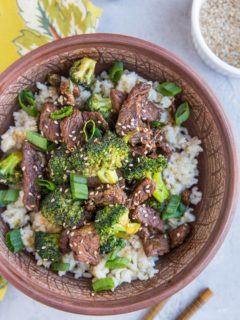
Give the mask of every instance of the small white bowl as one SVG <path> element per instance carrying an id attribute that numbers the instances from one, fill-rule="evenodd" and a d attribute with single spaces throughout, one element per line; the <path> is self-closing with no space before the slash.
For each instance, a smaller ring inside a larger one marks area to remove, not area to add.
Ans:
<path id="1" fill-rule="evenodd" d="M 240 77 L 240 68 L 237 68 L 228 64 L 215 55 L 207 45 L 202 35 L 200 27 L 200 12 L 202 4 L 207 0 L 193 0 L 192 6 L 191 19 L 191 30 L 193 42 L 197 51 L 199 55 L 207 65 L 208 65 L 216 71 L 225 75 L 235 77 Z"/>

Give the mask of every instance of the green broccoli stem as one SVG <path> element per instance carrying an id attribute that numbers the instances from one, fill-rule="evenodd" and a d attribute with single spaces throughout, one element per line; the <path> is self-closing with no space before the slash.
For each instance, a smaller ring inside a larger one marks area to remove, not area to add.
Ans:
<path id="1" fill-rule="evenodd" d="M 153 194 L 153 197 L 160 203 L 164 202 L 169 196 L 170 194 L 162 178 L 162 174 L 161 172 L 157 172 L 152 174 L 150 173 L 146 174 L 146 177 L 152 180 L 156 183 L 156 189 Z"/>
<path id="2" fill-rule="evenodd" d="M 17 151 L 12 153 L 2 160 L 0 162 L 0 173 L 3 175 L 13 175 L 16 167 L 22 160 L 22 153 L 19 151 Z"/>
<path id="3" fill-rule="evenodd" d="M 116 170 L 108 170 L 104 168 L 101 168 L 97 173 L 98 178 L 99 178 L 102 183 L 114 184 L 118 182 L 118 176 Z"/>

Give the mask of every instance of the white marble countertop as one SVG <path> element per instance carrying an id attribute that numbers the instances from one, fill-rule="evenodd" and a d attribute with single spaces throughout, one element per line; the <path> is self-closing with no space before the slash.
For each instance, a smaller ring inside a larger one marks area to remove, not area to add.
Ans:
<path id="1" fill-rule="evenodd" d="M 196 53 L 192 43 L 190 31 L 190 18 L 191 0 L 93 0 L 93 2 L 104 9 L 103 17 L 100 24 L 99 31 L 125 34 L 135 36 L 150 41 L 168 49 L 176 54 L 193 67 L 208 83 L 222 103 L 234 131 L 238 151 L 240 146 L 240 80 L 225 77 L 213 71 L 202 62 Z M 238 203 L 235 219 L 226 240 L 214 259 L 195 281 L 171 298 L 165 307 L 155 319 L 160 320 L 173 320 L 180 311 L 205 287 L 210 287 L 215 293 L 214 297 L 193 318 L 197 320 L 221 320 L 230 319 L 235 320 L 240 319 L 239 297 L 240 277 L 240 257 L 239 253 L 240 243 L 239 231 L 240 221 L 240 203 Z M 45 306 L 29 298 L 10 286 L 4 301 L 0 305 L 0 320 L 41 320 L 45 319 L 54 320 L 79 320 L 84 319 L 88 320 L 97 318 L 66 313 Z M 97 317 L 101 319 L 112 320 L 112 319 L 131 320 L 141 319 L 146 310 L 141 310 L 130 314 L 108 317 Z"/>

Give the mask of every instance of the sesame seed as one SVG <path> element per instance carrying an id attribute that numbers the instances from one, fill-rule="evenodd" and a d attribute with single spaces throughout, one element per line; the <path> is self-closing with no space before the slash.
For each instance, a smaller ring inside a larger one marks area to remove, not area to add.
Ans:
<path id="1" fill-rule="evenodd" d="M 180 237 L 180 233 L 177 233 L 176 236 L 179 237 Z"/>
<path id="2" fill-rule="evenodd" d="M 26 167 L 24 165 L 22 168 L 22 171 L 25 171 Z"/>
<path id="3" fill-rule="evenodd" d="M 76 248 L 77 245 L 76 241 L 75 243 L 74 241 L 73 244 Z"/>
<path id="4" fill-rule="evenodd" d="M 54 124 L 58 125 L 58 121 L 54 120 Z"/>
<path id="5" fill-rule="evenodd" d="M 71 237 L 74 236 L 74 232 L 71 232 L 70 235 Z"/>

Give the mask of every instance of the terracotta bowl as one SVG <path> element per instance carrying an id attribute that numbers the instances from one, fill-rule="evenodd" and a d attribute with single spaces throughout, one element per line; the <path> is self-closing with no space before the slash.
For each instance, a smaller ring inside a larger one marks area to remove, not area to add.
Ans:
<path id="1" fill-rule="evenodd" d="M 139 73 L 149 79 L 162 81 L 166 79 L 174 81 L 184 89 L 184 99 L 188 100 L 192 108 L 191 117 L 187 124 L 191 134 L 196 135 L 201 139 L 204 150 L 199 159 L 199 167 L 200 171 L 199 186 L 203 193 L 203 199 L 196 209 L 197 221 L 194 226 L 192 235 L 186 243 L 161 259 L 158 264 L 160 271 L 155 277 L 147 281 L 135 281 L 130 284 L 123 284 L 114 292 L 106 292 L 92 296 L 89 279 L 74 279 L 70 274 L 62 278 L 56 274 L 36 265 L 34 259 L 29 255 L 25 253 L 14 255 L 7 250 L 4 241 L 4 235 L 6 231 L 6 225 L 0 221 L 0 272 L 16 287 L 29 296 L 50 306 L 71 312 L 96 315 L 125 313 L 149 306 L 172 295 L 190 282 L 203 270 L 213 257 L 223 240 L 230 226 L 236 194 L 237 164 L 233 139 L 223 111 L 217 99 L 204 81 L 189 67 L 178 58 L 166 50 L 145 41 L 129 37 L 109 34 L 93 34 L 73 37 L 51 43 L 31 52 L 19 60 L 0 76 L 0 133 L 4 132 L 12 122 L 12 113 L 17 108 L 16 103 L 17 92 L 25 88 L 34 88 L 36 81 L 43 81 L 50 71 L 63 72 L 67 70 L 74 60 L 84 56 L 88 56 L 98 60 L 98 69 L 105 69 L 117 59 L 123 60 L 126 67 Z"/>

